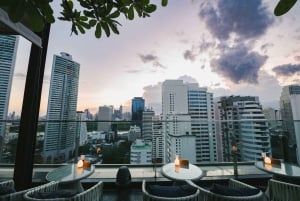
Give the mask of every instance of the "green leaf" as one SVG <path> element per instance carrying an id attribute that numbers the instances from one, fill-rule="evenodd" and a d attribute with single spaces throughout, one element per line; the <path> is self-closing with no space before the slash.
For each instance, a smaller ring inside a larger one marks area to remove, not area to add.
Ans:
<path id="1" fill-rule="evenodd" d="M 90 24 L 82 21 L 77 22 L 83 27 L 86 29 L 90 29 L 91 28 Z"/>
<path id="2" fill-rule="evenodd" d="M 108 25 L 107 22 L 102 21 L 100 22 L 101 24 L 102 29 L 103 28 L 105 32 L 107 37 L 111 36 L 110 35 L 110 30 Z"/>
<path id="3" fill-rule="evenodd" d="M 79 24 L 76 23 L 76 25 L 79 30 L 83 35 L 85 32 L 84 28 Z"/>
<path id="4" fill-rule="evenodd" d="M 83 12 L 85 16 L 92 18 L 94 18 L 94 13 L 95 12 L 91 11 L 84 10 Z"/>
<path id="5" fill-rule="evenodd" d="M 30 27 L 31 27 L 33 31 L 38 32 L 42 31 L 44 26 L 44 19 L 42 15 L 40 13 L 35 6 L 29 3 L 28 6 L 27 14 L 28 14 L 30 21 Z"/>
<path id="6" fill-rule="evenodd" d="M 122 3 L 127 6 L 131 4 L 133 2 L 130 0 L 121 0 Z"/>
<path id="7" fill-rule="evenodd" d="M 156 5 L 152 4 L 151 4 L 147 6 L 146 5 L 145 10 L 146 12 L 151 13 L 155 11 L 156 9 Z"/>
<path id="8" fill-rule="evenodd" d="M 161 5 L 165 7 L 166 5 L 167 7 L 168 1 L 169 0 L 162 0 L 162 1 Z"/>
<path id="9" fill-rule="evenodd" d="M 71 0 L 67 1 L 67 2 L 70 9 L 73 9 L 74 6 L 72 1 Z"/>
<path id="10" fill-rule="evenodd" d="M 100 23 L 97 23 L 95 32 L 95 36 L 96 38 L 100 38 L 101 36 L 101 34 L 102 32 Z"/>
<path id="11" fill-rule="evenodd" d="M 78 32 L 76 27 L 75 24 L 73 24 L 71 30 L 72 32 L 70 33 L 76 33 L 74 34 L 78 35 Z"/>
<path id="12" fill-rule="evenodd" d="M 119 32 L 117 28 L 116 24 L 115 24 L 111 21 L 108 22 L 108 23 L 111 29 L 115 34 L 119 34 Z"/>
<path id="13" fill-rule="evenodd" d="M 149 4 L 149 0 L 142 0 L 141 2 L 143 7 L 144 6 L 145 6 Z"/>
<path id="14" fill-rule="evenodd" d="M 92 27 L 96 25 L 97 21 L 98 20 L 92 19 L 89 21 L 89 25 Z"/>
<path id="15" fill-rule="evenodd" d="M 87 21 L 88 19 L 88 17 L 83 15 L 78 18 L 82 21 Z"/>
<path id="16" fill-rule="evenodd" d="M 111 18 L 115 18 L 119 17 L 120 13 L 117 9 L 116 11 L 112 13 L 107 17 Z"/>
<path id="17" fill-rule="evenodd" d="M 24 1 L 19 1 L 15 2 L 15 5 L 11 6 L 8 11 L 9 18 L 13 21 L 11 22 L 19 22 L 23 16 L 25 12 L 26 4 L 26 2 Z"/>
<path id="18" fill-rule="evenodd" d="M 275 16 L 280 16 L 288 12 L 294 5 L 297 1 L 298 0 L 280 0 L 276 7 L 275 8 L 274 12 Z"/>
<path id="19" fill-rule="evenodd" d="M 134 18 L 134 9 L 132 4 L 129 8 L 128 13 L 128 18 L 129 20 L 133 20 Z"/>

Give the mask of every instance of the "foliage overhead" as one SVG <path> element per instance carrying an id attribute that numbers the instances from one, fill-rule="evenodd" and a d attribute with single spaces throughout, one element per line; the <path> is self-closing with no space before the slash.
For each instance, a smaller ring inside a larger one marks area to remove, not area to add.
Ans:
<path id="1" fill-rule="evenodd" d="M 276 16 L 280 16 L 286 13 L 294 6 L 297 1 L 298 0 L 280 0 L 274 10 L 275 17 Z"/>
<path id="2" fill-rule="evenodd" d="M 88 30 L 94 27 L 95 29 L 95 35 L 98 39 L 103 35 L 102 32 L 104 32 L 108 38 L 111 33 L 119 34 L 118 26 L 122 26 L 116 19 L 122 14 L 127 20 L 132 20 L 136 17 L 149 17 L 156 9 L 158 7 L 149 0 L 73 0 L 61 0 L 61 4 L 62 11 L 60 12 L 61 16 L 57 19 L 71 22 L 72 26 L 71 29 L 71 33 L 80 34 L 78 33 L 84 34 Z M 45 23 L 54 23 L 55 21 L 53 10 L 51 6 L 52 0 L 1 0 L 0 4 L 0 8 L 4 8 L 13 22 L 21 22 L 24 18 L 29 22 L 29 26 L 33 31 L 38 32 L 42 31 Z M 168 0 L 161 0 L 161 5 L 165 7 L 168 3 Z"/>

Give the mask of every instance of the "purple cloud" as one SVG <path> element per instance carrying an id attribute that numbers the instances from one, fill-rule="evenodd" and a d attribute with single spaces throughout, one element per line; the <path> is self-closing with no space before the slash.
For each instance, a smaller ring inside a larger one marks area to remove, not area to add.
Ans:
<path id="1" fill-rule="evenodd" d="M 275 75 L 282 76 L 291 76 L 295 74 L 300 73 L 300 64 L 283 64 L 285 65 L 280 65 L 275 67 L 271 70 L 277 74 Z"/>

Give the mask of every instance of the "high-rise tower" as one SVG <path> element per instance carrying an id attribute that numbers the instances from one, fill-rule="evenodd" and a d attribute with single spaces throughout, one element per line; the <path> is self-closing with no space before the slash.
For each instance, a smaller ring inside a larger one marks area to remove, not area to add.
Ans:
<path id="1" fill-rule="evenodd" d="M 261 159 L 261 153 L 264 152 L 269 155 L 271 150 L 270 144 L 270 140 L 267 123 L 261 106 L 259 102 L 258 97 L 250 96 L 234 96 L 224 97 L 219 97 L 218 104 L 217 112 L 220 118 L 218 122 L 220 129 L 217 135 L 222 136 L 222 140 L 223 156 L 224 161 L 230 161 L 231 159 L 232 146 L 236 146 L 238 149 L 238 156 L 239 160 L 244 161 L 253 161 Z"/>
<path id="2" fill-rule="evenodd" d="M 289 147 L 296 147 L 296 155 L 297 156 L 293 157 L 295 154 L 289 153 L 290 158 L 288 159 L 294 162 L 297 160 L 297 162 L 300 166 L 300 135 L 299 137 L 300 131 L 300 124 L 299 119 L 300 121 L 300 85 L 291 85 L 283 87 L 280 99 L 280 110 L 282 117 L 282 124 L 283 130 L 287 136 L 288 137 L 288 141 Z"/>
<path id="3" fill-rule="evenodd" d="M 141 97 L 134 97 L 132 100 L 132 111 L 131 109 L 132 115 L 132 121 L 136 121 L 134 123 L 138 125 L 140 127 L 141 127 L 142 115 L 143 112 L 145 107 L 145 100 Z"/>
<path id="4" fill-rule="evenodd" d="M 186 84 L 181 80 L 165 80 L 162 85 L 162 107 L 163 125 L 165 136 L 166 148 L 165 158 L 166 162 L 173 161 L 174 159 L 174 154 L 178 154 L 188 159 L 192 162 L 205 162 L 216 161 L 216 152 L 214 120 L 214 110 L 212 98 L 212 94 L 207 92 L 206 88 L 202 88 L 198 87 L 198 84 Z"/>
<path id="5" fill-rule="evenodd" d="M 0 35 L 0 157 L 1 159 L 3 142 L 5 137 L 6 124 L 5 120 L 7 119 L 8 109 L 10 96 L 12 81 L 15 65 L 16 56 L 18 43 L 18 37 L 14 36 L 4 35 Z"/>
<path id="6" fill-rule="evenodd" d="M 74 150 L 76 131 L 76 118 L 77 100 L 78 92 L 79 72 L 80 64 L 72 60 L 72 56 L 66 53 L 61 53 L 62 56 L 54 55 L 53 60 L 52 70 L 49 94 L 48 100 L 47 119 L 44 146 L 44 160 L 48 163 L 62 162 L 71 158 Z"/>

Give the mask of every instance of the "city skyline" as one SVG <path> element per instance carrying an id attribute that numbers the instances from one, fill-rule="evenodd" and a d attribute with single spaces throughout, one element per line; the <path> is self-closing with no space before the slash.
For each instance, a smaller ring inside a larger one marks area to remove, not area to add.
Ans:
<path id="1" fill-rule="evenodd" d="M 236 95 L 249 95 L 258 96 L 263 106 L 279 107 L 279 99 L 282 86 L 299 82 L 300 63 L 300 48 L 296 45 L 299 38 L 300 27 L 294 25 L 299 17 L 296 12 L 299 8 L 299 4 L 283 17 L 275 17 L 272 13 L 276 3 L 268 0 L 262 1 L 232 1 L 224 6 L 223 1 L 219 0 L 211 3 L 207 1 L 171 1 L 165 9 L 159 6 L 156 12 L 149 18 L 130 21 L 121 20 L 120 35 L 113 35 L 109 38 L 95 39 L 92 32 L 79 36 L 69 36 L 70 28 L 65 23 L 57 21 L 51 29 L 40 115 L 46 115 L 52 55 L 62 52 L 69 52 L 81 64 L 82 68 L 80 73 L 78 103 L 78 110 L 90 109 L 94 114 L 100 105 L 124 106 L 124 110 L 129 111 L 131 98 L 141 96 L 146 100 L 145 106 L 154 108 L 155 112 L 160 111 L 161 95 L 161 83 L 167 79 L 180 79 L 191 82 L 197 82 L 200 86 L 208 87 L 208 91 L 214 93 L 214 97 Z M 21 38 L 18 52 L 16 68 L 14 76 L 9 112 L 15 111 L 20 114 L 30 44 Z M 57 2 L 53 4 L 57 14 L 59 6 Z"/>

